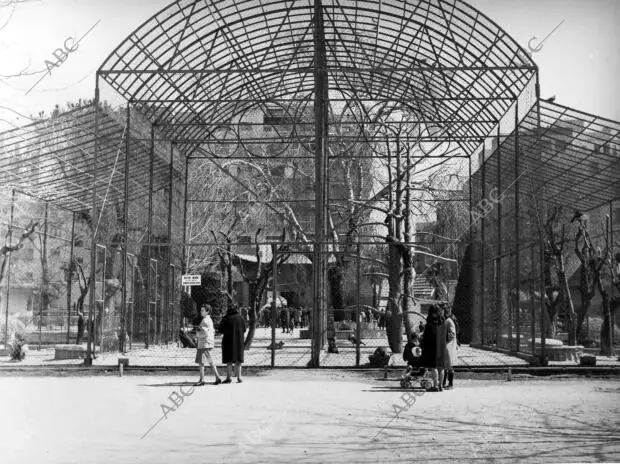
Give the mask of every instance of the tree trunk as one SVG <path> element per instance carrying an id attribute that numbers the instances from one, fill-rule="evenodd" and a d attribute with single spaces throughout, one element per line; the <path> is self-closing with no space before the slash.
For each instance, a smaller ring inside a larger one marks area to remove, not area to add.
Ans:
<path id="1" fill-rule="evenodd" d="M 545 338 L 555 338 L 557 330 L 557 311 L 556 311 L 560 297 L 558 296 L 554 302 L 552 296 L 548 295 L 546 306 L 547 310 L 544 314 L 545 322 Z"/>
<path id="2" fill-rule="evenodd" d="M 255 334 L 257 319 L 257 307 L 253 304 L 248 311 L 249 321 L 248 334 L 247 332 L 246 338 L 244 342 L 244 347 L 246 350 L 251 348 Z"/>
<path id="3" fill-rule="evenodd" d="M 587 316 L 589 309 L 591 305 L 591 299 L 584 295 L 583 290 L 581 290 L 581 298 L 582 304 L 579 312 L 577 315 L 576 331 L 578 343 L 584 343 L 582 342 L 590 337 L 585 330 L 583 325 Z"/>
<path id="4" fill-rule="evenodd" d="M 390 243 L 388 249 L 389 269 L 388 274 L 389 292 L 389 296 L 387 308 L 389 314 L 387 329 L 388 343 L 392 353 L 400 353 L 402 345 L 402 310 L 400 305 L 400 301 L 402 297 L 401 282 L 402 263 L 401 262 L 401 254 L 397 244 Z"/>
<path id="5" fill-rule="evenodd" d="M 244 348 L 247 350 L 251 348 L 255 334 L 257 317 L 257 313 L 260 307 L 260 304 L 269 279 L 270 271 L 270 267 L 261 271 L 260 272 L 260 277 L 255 285 L 251 285 L 251 309 L 249 313 L 250 324 L 248 329 L 248 333 L 244 342 Z"/>
<path id="6" fill-rule="evenodd" d="M 338 257 L 335 265 L 329 268 L 328 273 L 328 280 L 332 306 L 334 310 L 334 321 L 337 322 L 343 321 L 345 313 L 343 309 L 345 308 L 344 299 L 344 276 L 343 276 L 345 265 L 343 257 Z"/>
<path id="7" fill-rule="evenodd" d="M 404 249 L 403 258 L 403 266 L 404 270 L 403 279 L 403 305 L 402 303 L 405 331 L 408 340 L 411 333 L 415 331 L 413 313 L 411 310 L 411 291 L 413 282 L 414 272 L 412 261 L 412 257 L 411 248 Z"/>
<path id="8" fill-rule="evenodd" d="M 611 307 L 609 293 L 600 282 L 599 284 L 599 291 L 602 297 L 603 317 L 603 323 L 601 328 L 600 341 L 601 339 L 600 350 L 600 356 L 613 356 L 612 336 L 611 311 Z"/>
<path id="9" fill-rule="evenodd" d="M 576 318 L 574 306 L 567 277 L 564 268 L 563 258 L 560 256 L 561 264 L 561 269 L 558 273 L 558 277 L 562 288 L 564 306 L 567 310 L 568 314 L 568 342 L 569 346 L 576 346 Z"/>

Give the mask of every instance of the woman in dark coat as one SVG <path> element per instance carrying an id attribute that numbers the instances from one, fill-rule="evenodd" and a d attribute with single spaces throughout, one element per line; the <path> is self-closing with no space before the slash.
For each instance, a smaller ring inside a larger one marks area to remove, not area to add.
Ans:
<path id="1" fill-rule="evenodd" d="M 447 348 L 447 334 L 448 328 L 445 322 L 444 310 L 439 305 L 433 305 L 429 310 L 422 340 L 422 358 L 421 363 L 423 367 L 430 369 L 432 376 L 433 386 L 430 391 L 443 391 L 442 385 L 443 381 L 443 371 L 446 364 L 448 355 Z"/>
<path id="2" fill-rule="evenodd" d="M 223 335 L 222 342 L 222 362 L 227 364 L 227 377 L 222 383 L 231 383 L 232 369 L 232 364 L 235 363 L 235 373 L 237 377 L 237 382 L 241 384 L 241 365 L 244 360 L 244 333 L 246 328 L 244 319 L 239 313 L 235 306 L 231 306 L 228 310 L 227 314 L 223 317 L 219 327 L 220 331 Z"/>

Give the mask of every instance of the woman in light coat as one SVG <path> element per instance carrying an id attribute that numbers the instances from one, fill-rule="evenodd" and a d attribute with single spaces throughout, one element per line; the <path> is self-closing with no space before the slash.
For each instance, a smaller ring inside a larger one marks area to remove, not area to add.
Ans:
<path id="1" fill-rule="evenodd" d="M 457 352 L 457 330 L 451 308 L 446 305 L 445 310 L 447 333 L 447 348 L 446 373 L 443 380 L 443 388 L 449 389 L 453 389 L 454 371 L 453 367 L 458 363 Z"/>

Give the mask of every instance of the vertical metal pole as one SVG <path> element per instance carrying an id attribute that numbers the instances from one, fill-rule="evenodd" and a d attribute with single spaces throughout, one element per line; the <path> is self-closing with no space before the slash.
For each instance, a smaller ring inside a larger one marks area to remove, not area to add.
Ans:
<path id="1" fill-rule="evenodd" d="M 486 238 L 486 215 L 483 214 L 481 218 L 481 223 L 480 228 L 481 232 L 480 247 L 480 296 L 480 323 L 481 337 L 480 342 L 483 346 L 485 343 L 485 330 L 486 322 L 485 318 L 486 284 L 485 268 L 486 258 L 486 250 L 487 250 L 485 238 Z M 482 180 L 481 193 L 481 198 L 486 198 L 486 169 L 487 165 L 486 158 L 486 140 L 483 146 L 482 159 L 482 172 L 481 176 Z"/>
<path id="2" fill-rule="evenodd" d="M 47 281 L 48 277 L 46 277 L 46 281 L 43 282 L 45 286 L 41 288 L 39 305 L 40 309 L 39 314 L 39 340 L 38 349 L 41 350 L 42 338 L 42 325 L 44 294 L 46 299 L 49 285 Z M 42 253 L 42 261 L 46 263 L 47 257 L 47 244 L 48 222 L 48 209 L 50 203 L 46 202 L 44 212 L 44 224 L 42 244 L 41 255 Z M 46 273 L 46 270 L 42 268 L 42 273 Z"/>
<path id="3" fill-rule="evenodd" d="M 545 297 L 546 291 L 544 275 L 545 252 L 544 251 L 543 232 L 541 229 L 539 244 L 540 268 L 540 325 L 541 341 L 540 364 L 546 364 L 546 352 L 545 319 Z M 536 69 L 536 82 L 535 86 L 536 96 L 536 111 L 537 115 L 536 130 L 536 140 L 539 150 L 538 157 L 538 161 L 542 161 L 541 145 L 540 141 L 541 135 L 540 95 L 540 82 L 538 69 Z M 544 193 L 542 184 L 538 190 L 543 197 L 544 200 Z M 542 211 L 537 212 L 542 216 L 544 212 Z M 544 205 L 544 201 L 540 201 L 540 204 Z"/>
<path id="4" fill-rule="evenodd" d="M 189 159 L 185 156 L 185 177 L 183 180 L 184 184 L 183 189 L 183 251 L 182 249 L 183 256 L 183 260 L 181 264 L 181 274 L 186 274 L 188 266 L 187 263 L 188 257 L 187 236 L 187 193 L 189 181 L 188 177 L 189 175 Z"/>
<path id="5" fill-rule="evenodd" d="M 613 226 L 614 222 L 613 205 L 613 199 L 609 203 L 609 242 L 609 258 L 611 261 L 613 267 L 614 259 L 614 243 Z M 610 338 L 612 349 L 614 345 L 615 323 L 615 311 L 611 311 L 611 318 L 610 322 L 611 330 L 611 338 Z M 610 294 L 613 299 L 614 287 L 614 279 L 613 268 L 612 270 L 610 280 L 611 289 Z"/>
<path id="6" fill-rule="evenodd" d="M 125 155 L 125 162 L 123 203 L 124 207 L 123 220 L 123 238 L 121 258 L 122 260 L 122 274 L 121 315 L 119 341 L 119 352 L 126 353 L 126 343 L 127 327 L 126 319 L 127 313 L 126 309 L 127 303 L 127 265 L 128 243 L 128 229 L 129 189 L 129 175 L 130 163 L 129 163 L 131 144 L 131 114 L 130 104 L 128 101 L 126 111 L 126 119 L 127 131 Z"/>
<path id="7" fill-rule="evenodd" d="M 187 235 L 187 217 L 188 213 L 187 209 L 188 201 L 188 189 L 189 159 L 185 156 L 185 166 L 184 189 L 184 195 L 183 218 L 183 230 L 182 232 L 183 236 L 182 251 L 182 255 L 181 274 L 187 273 L 188 265 L 187 266 L 188 256 Z M 180 319 L 179 323 L 183 322 Z"/>
<path id="8" fill-rule="evenodd" d="M 98 141 L 99 129 L 99 74 L 97 71 L 96 76 L 96 84 L 94 102 L 95 118 L 94 139 L 94 152 L 92 162 L 92 197 L 91 218 L 93 231 L 91 241 L 90 274 L 90 289 L 89 302 L 88 331 L 87 352 L 85 362 L 85 366 L 92 366 L 93 352 L 93 342 L 94 338 L 93 329 L 93 310 L 95 305 L 96 277 L 96 248 L 98 225 L 95 221 L 97 217 L 97 206 L 96 202 L 97 194 L 97 177 L 96 160 L 98 159 L 99 145 Z"/>
<path id="9" fill-rule="evenodd" d="M 319 368 L 320 352 L 325 342 L 324 337 L 324 330 L 326 311 L 325 285 L 327 266 L 327 248 L 325 244 L 326 240 L 328 181 L 327 171 L 328 143 L 328 83 L 326 51 L 323 17 L 322 0 L 314 0 L 314 50 L 315 60 L 314 79 L 315 147 L 315 241 L 313 267 L 314 271 L 314 306 L 312 351 L 310 365 Z"/>
<path id="10" fill-rule="evenodd" d="M 70 251 L 69 266 L 68 270 L 67 295 L 67 336 L 66 343 L 69 344 L 70 342 L 71 312 L 72 286 L 72 282 L 74 262 L 74 246 L 75 224 L 75 213 L 72 213 L 71 240 Z"/>
<path id="11" fill-rule="evenodd" d="M 515 200 L 514 210 L 515 208 L 515 231 L 514 235 L 516 239 L 515 250 L 515 265 L 516 279 L 515 283 L 516 293 L 516 299 L 515 314 L 517 334 L 516 343 L 516 351 L 520 352 L 520 336 L 521 334 L 520 321 L 520 237 L 521 233 L 520 228 L 520 194 L 519 171 L 520 167 L 519 150 L 519 102 L 516 98 L 515 109 L 515 186 L 514 184 L 515 192 L 514 196 Z"/>
<path id="12" fill-rule="evenodd" d="M 273 284 L 272 293 L 272 301 L 271 324 L 271 340 L 272 338 L 271 347 L 271 368 L 275 367 L 275 357 L 276 323 L 277 301 L 278 272 L 277 265 L 277 248 L 276 244 L 271 244 L 272 258 L 272 286 Z"/>
<path id="13" fill-rule="evenodd" d="M 502 232 L 501 222 L 502 218 L 502 207 L 500 202 L 497 206 L 496 249 L 496 265 L 495 282 L 496 302 L 495 306 L 496 326 L 496 346 L 499 348 L 501 339 L 501 330 L 503 314 L 503 309 L 501 295 L 501 288 L 502 260 L 501 256 L 502 250 L 501 236 Z M 502 193 L 501 176 L 501 121 L 499 121 L 497 131 L 497 164 L 496 187 L 498 190 L 498 195 Z M 509 327 L 508 340 L 510 350 L 512 346 L 511 332 Z"/>
<path id="14" fill-rule="evenodd" d="M 472 161 L 471 154 L 468 158 L 468 165 L 469 193 L 469 240 L 471 245 L 473 246 L 473 203 L 472 180 Z M 483 149 L 482 153 L 484 154 L 484 143 L 483 145 Z"/>
<path id="15" fill-rule="evenodd" d="M 131 277 L 131 310 L 129 318 L 129 350 L 133 349 L 132 348 L 132 343 L 134 336 L 134 323 L 135 301 L 135 279 L 136 257 L 132 254 Z"/>
<path id="16" fill-rule="evenodd" d="M 186 243 L 187 239 L 187 216 L 188 194 L 188 182 L 189 164 L 189 160 L 186 156 L 185 161 L 185 167 L 184 190 L 184 197 L 183 220 L 183 251 L 182 274 L 186 273 L 188 268 L 187 263 L 188 256 Z"/>
<path id="17" fill-rule="evenodd" d="M 531 323 L 531 350 L 532 355 L 536 355 L 536 342 L 535 344 L 536 323 L 535 306 L 533 297 L 534 295 L 534 283 L 531 286 L 531 294 L 530 298 L 531 304 L 531 319 L 530 317 Z M 533 271 L 534 269 L 534 265 L 536 257 L 535 252 L 535 247 L 533 244 L 531 247 L 531 260 Z"/>
<path id="18" fill-rule="evenodd" d="M 103 245 L 101 248 L 103 251 L 103 265 L 102 274 L 101 297 L 101 307 L 97 309 L 101 312 L 95 315 L 95 320 L 97 323 L 97 316 L 99 316 L 98 327 L 98 332 L 99 336 L 98 340 L 100 348 L 100 352 L 103 352 L 104 319 L 105 317 L 105 304 L 106 294 L 105 281 L 107 273 L 107 268 L 108 246 Z"/>
<path id="19" fill-rule="evenodd" d="M 361 294 L 360 296 L 361 274 L 361 247 L 358 239 L 356 254 L 357 260 L 357 274 L 356 278 L 357 282 L 356 291 L 356 299 L 357 303 L 356 312 L 356 367 L 360 367 L 360 360 L 361 356 L 360 347 L 361 340 L 360 317 L 360 302 Z"/>
<path id="20" fill-rule="evenodd" d="M 8 330 L 9 308 L 10 289 L 11 265 L 11 258 L 12 252 L 9 252 L 5 259 L 7 259 L 7 278 L 6 291 L 5 314 L 4 346 L 5 351 L 9 350 L 8 349 Z M 7 232 L 7 236 L 9 244 L 12 245 L 12 237 L 14 214 L 14 206 L 16 193 L 14 189 L 12 191 L 11 200 L 10 219 L 9 226 Z"/>
<path id="21" fill-rule="evenodd" d="M 151 288 L 152 284 L 151 273 L 151 266 L 152 244 L 151 246 L 153 203 L 153 182 L 154 160 L 154 130 L 151 126 L 151 139 L 149 165 L 149 192 L 148 211 L 147 234 L 147 292 L 146 325 L 146 348 L 149 349 L 151 326 L 150 314 L 151 302 Z"/>
<path id="22" fill-rule="evenodd" d="M 609 321 L 608 332 L 608 339 L 610 343 L 610 352 L 613 357 L 613 334 L 614 330 L 613 319 L 613 312 L 611 309 L 611 300 L 607 309 L 606 310 L 607 314 L 603 316 L 607 316 Z M 611 235 L 612 228 L 611 217 L 610 215 L 606 215 L 605 233 L 608 245 L 612 239 L 612 233 Z M 610 276 L 610 285 L 611 289 L 610 294 L 611 295 L 613 291 L 613 272 Z M 607 258 L 613 261 L 613 255 Z"/>
<path id="23" fill-rule="evenodd" d="M 174 155 L 174 145 L 172 142 L 170 146 L 169 173 L 168 223 L 167 224 L 168 246 L 166 273 L 166 283 L 165 308 L 166 312 L 165 319 L 165 344 L 169 343 L 169 329 L 173 314 L 171 312 L 171 296 L 170 267 L 172 264 L 172 220 L 173 196 L 173 177 Z"/>

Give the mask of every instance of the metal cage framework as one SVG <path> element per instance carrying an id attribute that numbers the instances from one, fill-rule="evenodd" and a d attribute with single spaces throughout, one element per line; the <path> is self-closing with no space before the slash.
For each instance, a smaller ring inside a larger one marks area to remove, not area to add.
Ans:
<path id="1" fill-rule="evenodd" d="M 313 320 L 311 364 L 318 367 L 327 323 L 327 275 L 330 256 L 330 219 L 340 200 L 336 186 L 343 176 L 332 163 L 354 157 L 387 164 L 389 155 L 377 144 L 404 143 L 442 145 L 451 149 L 417 151 L 414 162 L 440 165 L 448 160 L 469 159 L 469 234 L 479 256 L 472 316 L 473 340 L 524 352 L 521 338 L 531 331 L 531 351 L 536 353 L 536 304 L 542 312 L 542 300 L 528 299 L 532 315 L 527 325 L 519 307 L 522 290 L 542 294 L 540 251 L 534 238 L 536 201 L 567 204 L 588 210 L 617 198 L 618 153 L 605 147 L 618 147 L 618 124 L 540 100 L 537 66 L 513 38 L 482 13 L 460 0 L 209 0 L 177 0 L 154 15 L 119 44 L 97 71 L 94 103 L 49 120 L 2 134 L 2 146 L 12 155 L 0 158 L 0 180 L 37 198 L 77 212 L 88 209 L 94 219 L 114 201 L 123 205 L 116 232 L 105 236 L 95 227 L 91 242 L 114 246 L 122 252 L 122 282 L 134 271 L 127 259 L 146 245 L 146 263 L 155 255 L 169 268 L 186 268 L 188 250 L 197 246 L 220 246 L 216 243 L 193 243 L 187 236 L 187 204 L 206 202 L 234 204 L 235 198 L 211 197 L 207 188 L 193 193 L 189 182 L 198 163 L 206 160 L 222 172 L 226 163 L 249 162 L 270 168 L 276 163 L 297 163 L 310 169 L 311 183 L 303 198 L 287 191 L 278 199 L 263 199 L 260 191 L 238 181 L 247 201 L 262 203 L 283 217 L 282 203 L 300 204 L 312 230 L 306 237 L 312 260 Z M 477 222 L 471 213 L 495 186 L 505 197 L 492 214 Z M 100 88 L 104 82 L 128 101 L 125 116 L 101 105 Z M 149 308 L 155 300 L 149 263 L 145 277 Z M 573 171 L 594 158 L 600 161 L 589 173 Z M 121 332 L 134 320 L 123 308 Z M 122 308 L 135 301 L 124 285 Z M 171 298 L 179 297 L 167 287 L 154 290 Z M 96 247 L 91 245 L 91 270 L 96 268 Z M 515 330 L 517 343 L 499 343 L 505 333 L 510 341 Z M 371 193 L 375 198 L 386 199 L 386 188 Z M 131 225 L 132 207 L 143 214 Z M 146 233 L 140 240 L 134 237 L 140 226 Z M 288 217 L 283 225 L 299 229 Z M 95 307 L 95 292 L 90 292 L 91 307 Z M 37 165 L 37 172 L 23 168 Z"/>

